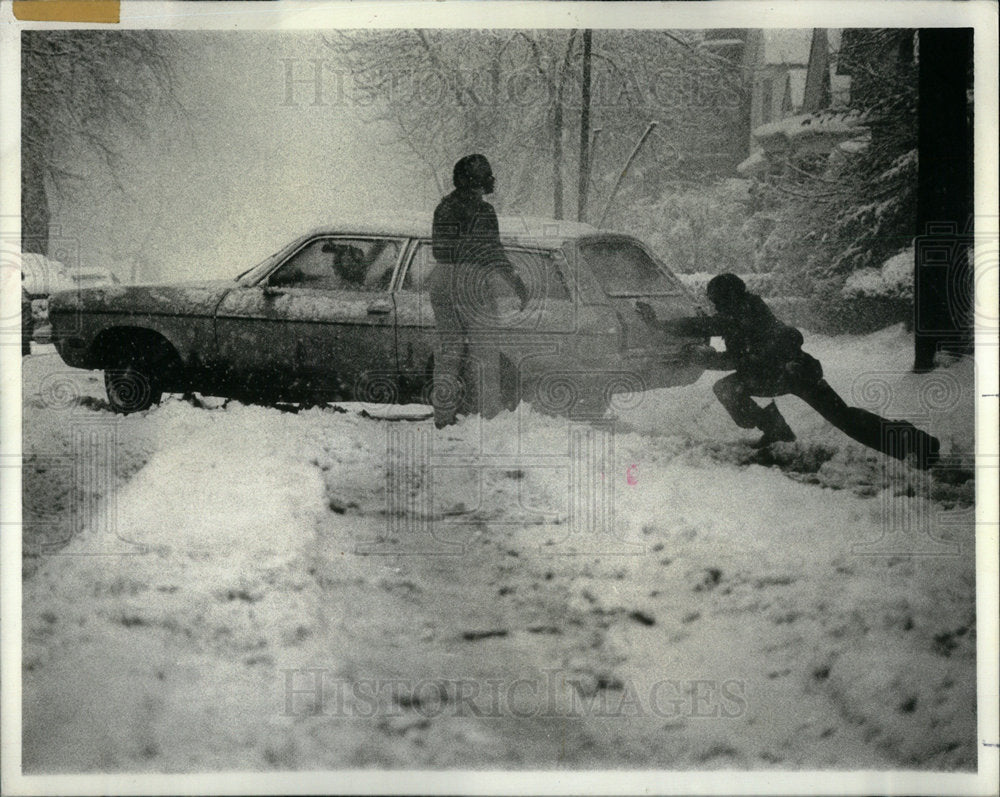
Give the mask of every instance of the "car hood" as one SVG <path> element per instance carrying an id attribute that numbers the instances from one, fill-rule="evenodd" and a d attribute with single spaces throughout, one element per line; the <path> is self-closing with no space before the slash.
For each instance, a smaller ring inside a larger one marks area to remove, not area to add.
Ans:
<path id="1" fill-rule="evenodd" d="M 53 294 L 50 300 L 50 312 L 71 311 L 96 311 L 134 313 L 168 313 L 191 314 L 212 313 L 223 296 L 238 284 L 229 279 L 158 285 L 109 285 L 64 291 Z"/>

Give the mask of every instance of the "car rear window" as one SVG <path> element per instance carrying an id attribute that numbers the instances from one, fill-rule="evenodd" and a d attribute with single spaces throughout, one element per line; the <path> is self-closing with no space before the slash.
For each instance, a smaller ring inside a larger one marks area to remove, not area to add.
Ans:
<path id="1" fill-rule="evenodd" d="M 580 245 L 580 252 L 583 259 L 607 293 L 612 296 L 673 295 L 684 292 L 676 277 L 664 270 L 641 248 L 627 241 L 599 241 Z"/>
<path id="2" fill-rule="evenodd" d="M 547 300 L 569 301 L 570 292 L 563 276 L 556 266 L 552 252 L 545 250 L 506 249 L 508 258 L 532 296 L 543 297 Z M 513 290 L 506 281 L 501 281 L 501 292 L 513 295 Z"/>

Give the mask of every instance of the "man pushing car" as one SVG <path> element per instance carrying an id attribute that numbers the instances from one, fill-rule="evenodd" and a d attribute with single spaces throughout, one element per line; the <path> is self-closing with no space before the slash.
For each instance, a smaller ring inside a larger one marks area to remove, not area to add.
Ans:
<path id="1" fill-rule="evenodd" d="M 799 330 L 779 321 L 760 297 L 747 291 L 744 283 L 735 273 L 717 275 L 707 284 L 707 295 L 717 311 L 715 316 L 682 318 L 669 321 L 658 320 L 649 304 L 637 303 L 637 310 L 646 323 L 668 333 L 722 337 L 727 350 L 720 352 L 709 346 L 698 347 L 692 354 L 706 369 L 734 371 L 714 384 L 714 393 L 740 428 L 759 428 L 764 434 L 754 445 L 759 448 L 796 439 L 773 401 L 765 407 L 760 406 L 752 397 L 772 397 L 789 394 L 798 396 L 830 423 L 855 440 L 870 448 L 925 469 L 938 462 L 940 446 L 939 440 L 905 421 L 887 420 L 866 410 L 848 406 L 826 381 L 819 361 L 801 349 L 803 338 Z"/>

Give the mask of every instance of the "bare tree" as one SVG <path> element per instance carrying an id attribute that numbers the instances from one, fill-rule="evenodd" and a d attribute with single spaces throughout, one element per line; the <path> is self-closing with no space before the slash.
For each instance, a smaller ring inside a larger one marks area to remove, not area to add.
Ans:
<path id="1" fill-rule="evenodd" d="M 326 39 L 371 117 L 391 123 L 397 140 L 424 166 L 442 191 L 455 158 L 474 150 L 489 153 L 503 168 L 507 197 L 521 208 L 541 208 L 561 219 L 568 201 L 591 185 L 609 193 L 622 164 L 650 122 L 662 113 L 668 120 L 631 171 L 632 175 L 664 174 L 682 165 L 675 154 L 699 138 L 692 130 L 690 108 L 709 85 L 737 96 L 743 83 L 733 62 L 698 48 L 698 34 L 667 34 L 663 32 L 593 31 L 586 60 L 583 30 L 517 30 L 445 31 L 403 30 L 382 32 L 352 31 L 334 33 Z M 603 127 L 600 157 L 587 156 L 587 176 L 566 182 L 566 170 L 589 138 L 576 121 L 586 115 L 586 126 Z M 701 126 L 723 131 L 731 126 L 708 106 L 699 108 Z M 584 80 L 585 64 L 593 64 L 592 80 Z M 548 158 L 548 168 L 539 169 L 539 156 Z"/>
<path id="2" fill-rule="evenodd" d="M 521 200 L 535 192 L 537 163 L 527 163 L 540 138 L 551 141 L 554 125 L 549 50 L 546 32 L 478 31 L 455 33 L 419 30 L 378 32 L 356 31 L 333 33 L 324 40 L 350 77 L 355 105 L 361 105 L 369 117 L 389 122 L 399 143 L 423 166 L 442 192 L 448 184 L 451 166 L 459 155 L 476 150 L 490 153 L 504 164 L 508 194 Z"/>
<path id="3" fill-rule="evenodd" d="M 116 185 L 124 146 L 129 138 L 146 135 L 148 112 L 154 105 L 173 101 L 174 74 L 170 53 L 175 51 L 164 33 L 149 31 L 122 31 L 106 32 L 61 30 L 57 31 L 24 31 L 22 37 L 22 250 L 45 254 L 48 246 L 48 231 L 52 198 L 64 192 L 71 183 L 84 177 L 73 165 L 81 163 L 107 170 Z"/>

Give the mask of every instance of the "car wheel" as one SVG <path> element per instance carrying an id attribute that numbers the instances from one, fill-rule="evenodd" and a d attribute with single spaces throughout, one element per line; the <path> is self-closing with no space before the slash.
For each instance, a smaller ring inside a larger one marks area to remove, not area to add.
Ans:
<path id="1" fill-rule="evenodd" d="M 125 354 L 118 359 L 116 366 L 105 370 L 104 375 L 106 392 L 110 406 L 116 413 L 125 414 L 144 411 L 154 404 L 158 404 L 162 396 L 162 390 L 151 368 L 145 364 L 142 357 L 131 354 Z"/>

